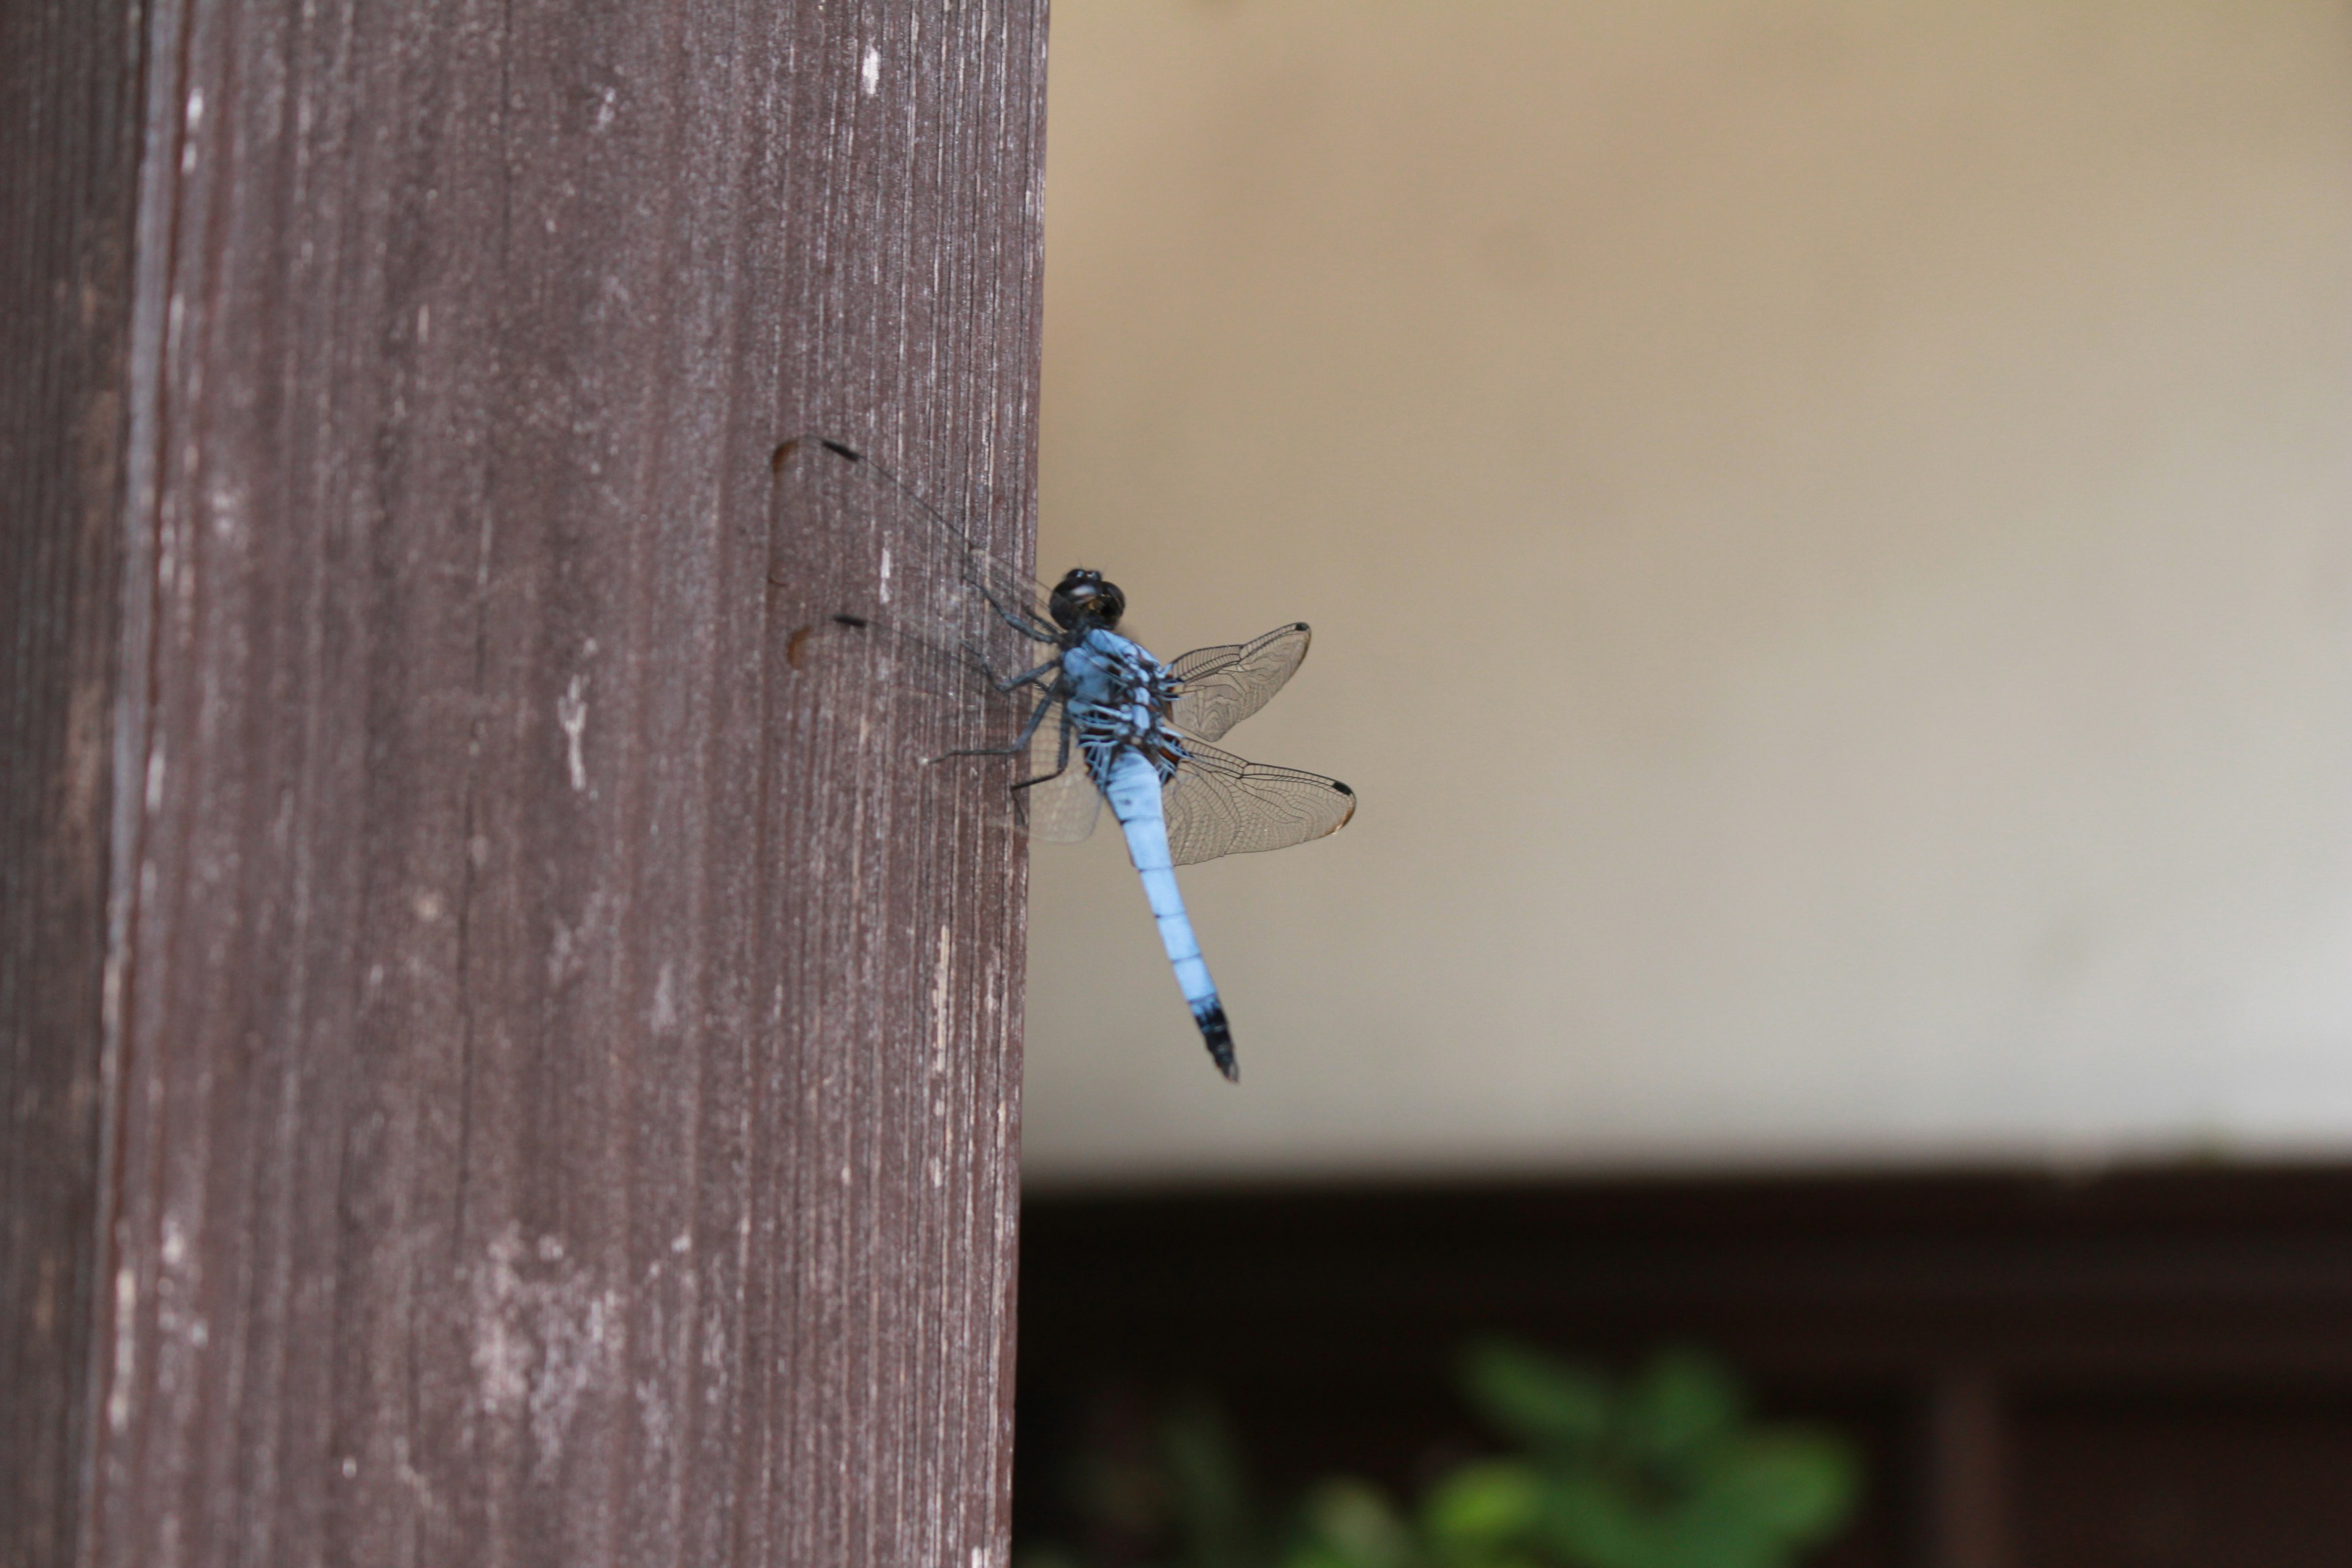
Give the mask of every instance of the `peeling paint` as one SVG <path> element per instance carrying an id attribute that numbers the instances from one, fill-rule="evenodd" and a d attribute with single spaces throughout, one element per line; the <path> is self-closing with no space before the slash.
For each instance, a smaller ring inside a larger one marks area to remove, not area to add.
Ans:
<path id="1" fill-rule="evenodd" d="M 115 1352 L 111 1389 L 107 1405 L 110 1428 L 118 1433 L 126 1429 L 131 1416 L 131 1386 L 136 1372 L 136 1318 L 138 1289 L 136 1276 L 130 1267 L 119 1268 L 115 1282 Z"/>
<path id="2" fill-rule="evenodd" d="M 485 1415 L 499 1420 L 528 1419 L 537 1473 L 543 1474 L 560 1461 L 567 1436 L 584 1399 L 615 1381 L 624 1362 L 625 1330 L 618 1291 L 597 1289 L 590 1270 L 567 1261 L 561 1238 L 547 1235 L 527 1247 L 519 1226 L 510 1225 L 491 1242 L 474 1279 L 473 1359 L 479 1406 Z"/>
<path id="3" fill-rule="evenodd" d="M 933 1026 L 933 1047 L 931 1071 L 935 1074 L 944 1073 L 948 1060 L 949 993 L 952 950 L 951 928 L 943 923 L 939 930 L 934 982 L 931 998 Z"/>
<path id="4" fill-rule="evenodd" d="M 557 700 L 557 717 L 567 741 L 567 759 L 572 787 L 576 792 L 585 792 L 587 785 L 583 742 L 588 710 L 584 695 L 588 680 L 586 675 L 575 675 L 571 679 L 566 694 Z"/>
<path id="5" fill-rule="evenodd" d="M 675 992 L 675 963 L 666 960 L 659 967 L 652 1006 L 651 1024 L 656 1031 L 667 1031 L 677 1027 L 678 1018 Z"/>

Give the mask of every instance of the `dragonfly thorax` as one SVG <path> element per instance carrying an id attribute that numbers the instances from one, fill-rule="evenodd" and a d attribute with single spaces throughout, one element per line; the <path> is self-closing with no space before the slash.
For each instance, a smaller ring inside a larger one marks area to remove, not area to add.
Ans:
<path id="1" fill-rule="evenodd" d="M 1091 771 L 1101 773 L 1118 752 L 1134 749 L 1150 755 L 1166 776 L 1183 755 L 1178 739 L 1166 721 L 1178 689 L 1171 671 L 1139 645 L 1105 628 L 1094 626 L 1076 634 L 1061 659 L 1069 717 Z"/>
<path id="2" fill-rule="evenodd" d="M 1047 605 L 1054 622 L 1067 632 L 1077 632 L 1090 626 L 1114 630 L 1125 611 L 1124 594 L 1098 572 L 1079 568 L 1068 572 L 1052 592 Z"/>

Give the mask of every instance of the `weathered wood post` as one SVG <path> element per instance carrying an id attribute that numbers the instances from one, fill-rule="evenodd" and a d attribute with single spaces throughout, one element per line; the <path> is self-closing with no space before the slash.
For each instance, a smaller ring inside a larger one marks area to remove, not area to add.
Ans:
<path id="1" fill-rule="evenodd" d="M 782 434 L 821 427 L 873 447 L 1020 555 L 1033 493 L 1045 5 L 623 4 L 562 0 L 160 0 L 89 6 L 10 0 L 0 37 L 5 497 L 0 1047 L 6 1255 L 0 1257 L 0 1556 L 11 1563 L 988 1564 L 1006 1541 L 1024 875 L 1018 843 L 975 790 L 894 765 L 911 709 L 796 671 L 785 646 L 824 584 L 771 574 L 782 527 L 802 560 L 863 519 L 775 514 L 766 458 Z"/>

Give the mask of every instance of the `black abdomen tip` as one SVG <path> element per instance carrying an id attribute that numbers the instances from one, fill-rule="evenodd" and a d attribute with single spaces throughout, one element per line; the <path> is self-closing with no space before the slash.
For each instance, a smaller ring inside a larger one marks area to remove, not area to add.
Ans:
<path id="1" fill-rule="evenodd" d="M 1205 1007 L 1194 1009 L 1194 1016 L 1211 1056 L 1221 1072 L 1230 1081 L 1238 1082 L 1238 1067 L 1230 1029 L 1221 1004 L 1212 999 Z"/>

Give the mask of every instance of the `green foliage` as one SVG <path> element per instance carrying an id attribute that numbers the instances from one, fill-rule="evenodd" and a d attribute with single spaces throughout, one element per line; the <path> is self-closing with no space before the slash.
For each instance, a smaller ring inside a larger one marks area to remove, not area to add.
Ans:
<path id="1" fill-rule="evenodd" d="M 1628 1381 L 1511 1342 L 1474 1344 L 1463 1360 L 1462 1388 L 1475 1412 L 1524 1451 L 1465 1463 L 1439 1479 L 1409 1511 L 1361 1479 L 1327 1480 L 1298 1501 L 1282 1528 L 1268 1528 L 1254 1504 L 1233 1444 L 1212 1408 L 1195 1405 L 1171 1416 L 1160 1432 L 1160 1495 L 1175 1553 L 1157 1560 L 1167 1568 L 1786 1568 L 1843 1525 L 1857 1500 L 1860 1468 L 1848 1446 L 1832 1435 L 1795 1425 L 1755 1425 L 1736 1380 L 1716 1362 L 1691 1350 L 1664 1351 Z M 1076 1557 L 1024 1552 L 1021 1568 L 1081 1568 Z M 1100 1494 L 1097 1508 L 1116 1510 L 1137 1494 L 1129 1487 Z"/>
<path id="2" fill-rule="evenodd" d="M 1843 1525 L 1857 1499 L 1859 1468 L 1848 1447 L 1831 1435 L 1797 1426 L 1752 1425 L 1738 1384 L 1717 1362 L 1688 1349 L 1665 1351 L 1624 1383 L 1524 1347 L 1494 1342 L 1474 1347 L 1465 1359 L 1464 1390 L 1487 1422 L 1529 1445 L 1528 1458 L 1457 1471 L 1433 1491 L 1423 1514 L 1429 1562 L 1448 1568 L 1496 1568 L 1529 1563 L 1570 1568 L 1780 1568 Z"/>
<path id="3" fill-rule="evenodd" d="M 1241 1468 L 1238 1451 L 1216 1409 L 1202 1401 L 1181 1407 L 1161 1426 L 1160 1441 L 1175 1505 L 1174 1512 L 1184 1530 L 1183 1568 L 1216 1568 L 1257 1563 L 1263 1558 L 1262 1532 L 1254 1501 Z"/>

